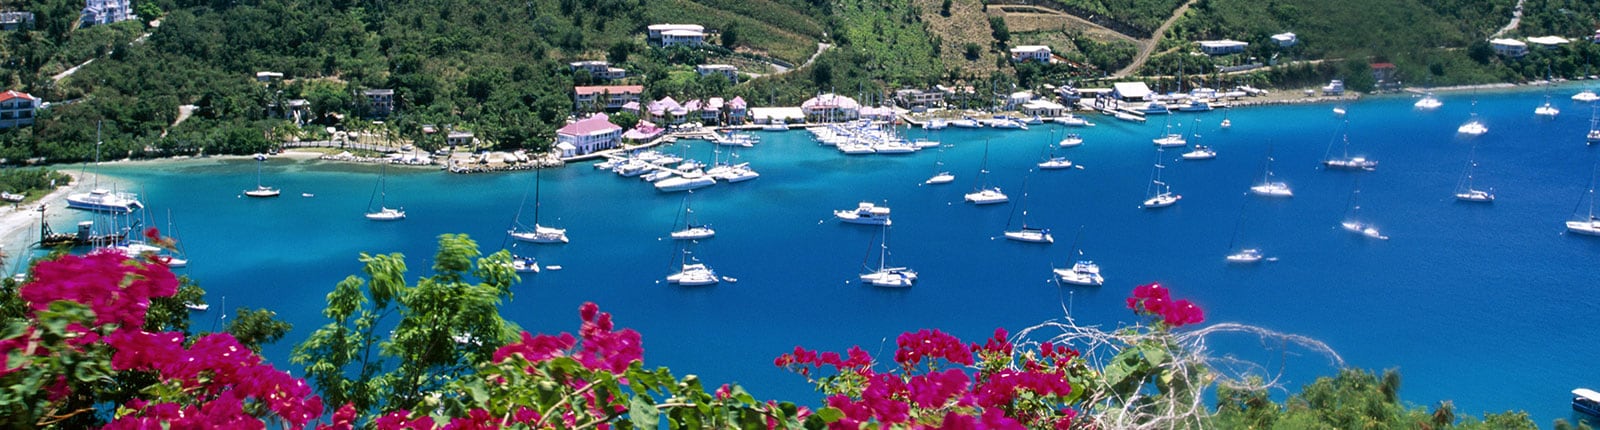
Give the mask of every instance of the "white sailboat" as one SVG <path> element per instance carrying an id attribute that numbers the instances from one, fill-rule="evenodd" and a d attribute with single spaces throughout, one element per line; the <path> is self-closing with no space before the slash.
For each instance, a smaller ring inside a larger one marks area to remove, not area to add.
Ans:
<path id="1" fill-rule="evenodd" d="M 1250 264 L 1259 262 L 1265 258 L 1263 252 L 1258 248 L 1240 246 L 1240 238 L 1243 229 L 1245 209 L 1248 203 L 1248 199 L 1241 205 L 1240 214 L 1236 226 L 1235 233 L 1230 242 L 1229 248 L 1230 252 L 1225 258 L 1228 263 L 1239 264 Z"/>
<path id="2" fill-rule="evenodd" d="M 1348 132 L 1349 124 L 1346 120 L 1343 125 L 1341 135 L 1336 135 L 1335 140 L 1331 142 L 1327 150 L 1323 163 L 1325 167 L 1333 169 L 1374 171 L 1378 163 L 1376 160 L 1369 160 L 1364 157 L 1351 157 L 1349 154 L 1349 143 Z M 1342 155 L 1337 158 L 1331 157 L 1331 151 L 1334 145 L 1342 141 Z"/>
<path id="3" fill-rule="evenodd" d="M 1384 235 L 1378 230 L 1374 224 L 1361 219 L 1360 214 L 1361 207 L 1359 201 L 1359 180 L 1357 180 L 1352 193 L 1351 202 L 1351 206 L 1344 221 L 1341 222 L 1341 228 L 1347 231 L 1361 235 L 1368 238 L 1383 240 L 1389 240 L 1388 236 Z"/>
<path id="4" fill-rule="evenodd" d="M 684 286 L 700 286 L 713 285 L 719 283 L 719 278 L 714 270 L 694 257 L 686 243 L 681 253 L 681 261 L 679 261 L 679 271 L 666 277 L 667 282 Z"/>
<path id="5" fill-rule="evenodd" d="M 406 214 L 403 208 L 389 208 L 386 204 L 386 178 L 387 164 L 385 164 L 382 169 L 378 183 L 373 198 L 369 200 L 368 210 L 365 214 L 366 219 L 377 221 L 395 221 L 404 219 Z M 375 200 L 378 204 L 377 209 L 375 211 L 372 204 Z"/>
<path id="6" fill-rule="evenodd" d="M 1169 185 L 1161 180 L 1162 172 L 1165 166 L 1162 163 L 1163 153 L 1163 149 L 1158 146 L 1156 159 L 1152 175 L 1152 180 L 1150 184 L 1147 188 L 1147 198 L 1140 207 L 1147 209 L 1161 208 L 1173 205 L 1183 197 L 1183 196 L 1172 193 Z"/>
<path id="7" fill-rule="evenodd" d="M 1442 102 L 1430 91 L 1425 94 L 1421 99 L 1414 103 L 1415 108 L 1423 110 L 1431 110 L 1436 109 L 1442 106 Z"/>
<path id="8" fill-rule="evenodd" d="M 1072 268 L 1052 268 L 1055 278 L 1060 283 L 1083 286 L 1103 286 L 1104 279 L 1100 272 L 1099 266 L 1091 260 L 1084 258 L 1084 253 L 1078 246 L 1083 227 L 1081 227 L 1075 237 L 1071 253 L 1073 261 Z"/>
<path id="9" fill-rule="evenodd" d="M 677 230 L 670 233 L 670 237 L 675 240 L 693 240 L 709 238 L 715 236 L 715 231 L 707 225 L 703 224 L 695 224 L 693 221 L 693 211 L 689 204 L 689 196 L 686 196 L 683 204 L 685 225 L 683 229 Z"/>
<path id="10" fill-rule="evenodd" d="M 278 197 L 281 192 L 276 188 L 263 185 L 261 180 L 262 170 L 262 166 L 267 156 L 258 153 L 255 157 L 258 167 L 257 178 L 258 186 L 254 189 L 244 191 L 244 195 L 251 197 L 263 198 L 272 197 Z"/>
<path id="11" fill-rule="evenodd" d="M 942 155 L 944 150 L 941 148 L 939 152 L 939 156 L 936 160 L 934 172 L 933 176 L 923 182 L 923 184 L 931 185 L 942 184 L 946 184 L 954 181 L 955 177 L 950 171 L 943 169 Z"/>
<path id="12" fill-rule="evenodd" d="M 981 164 L 978 183 L 979 185 L 975 191 L 964 195 L 964 201 L 978 205 L 982 205 L 1002 203 L 1008 201 L 1008 197 L 1004 194 L 998 186 L 990 186 L 987 181 L 988 172 L 987 168 L 988 144 L 986 140 L 984 156 Z"/>
<path id="13" fill-rule="evenodd" d="M 1570 97 L 1574 101 L 1588 103 L 1600 100 L 1600 95 L 1597 95 L 1595 91 L 1586 89 Z"/>
<path id="14" fill-rule="evenodd" d="M 1068 133 L 1059 141 L 1058 146 L 1064 148 L 1080 146 L 1084 143 L 1084 140 L 1079 133 Z"/>
<path id="15" fill-rule="evenodd" d="M 880 250 L 878 260 L 878 266 L 876 270 L 860 274 L 859 278 L 861 282 L 878 287 L 901 288 L 911 287 L 917 279 L 917 273 L 906 267 L 893 267 L 888 264 L 888 234 L 889 224 L 882 227 Z M 866 269 L 871 270 L 870 266 L 864 263 Z M 870 259 L 870 247 L 867 259 Z"/>
<path id="16" fill-rule="evenodd" d="M 1159 147 L 1177 147 L 1186 146 L 1187 142 L 1181 133 L 1173 133 L 1170 116 L 1168 118 L 1163 136 L 1153 139 L 1154 144 Z"/>
<path id="17" fill-rule="evenodd" d="M 1545 84 L 1547 86 L 1544 103 L 1535 109 L 1535 115 L 1542 117 L 1553 118 L 1560 114 L 1560 110 L 1551 103 L 1551 96 L 1548 89 L 1549 83 Z"/>
<path id="18" fill-rule="evenodd" d="M 1068 134 L 1068 138 L 1062 140 L 1059 145 L 1048 146 L 1048 153 L 1047 158 L 1043 161 L 1036 164 L 1041 169 L 1048 170 L 1065 169 L 1073 167 L 1073 163 L 1065 157 L 1056 154 L 1057 148 L 1066 147 L 1067 140 L 1072 138 L 1077 134 Z M 1081 145 L 1081 137 L 1078 143 L 1072 146 Z"/>
<path id="19" fill-rule="evenodd" d="M 1586 134 L 1586 142 L 1591 145 L 1596 143 L 1600 143 L 1600 106 L 1592 107 L 1590 131 Z"/>
<path id="20" fill-rule="evenodd" d="M 540 192 L 542 183 L 542 169 L 536 171 L 534 193 L 535 204 L 532 229 L 520 225 L 520 219 L 514 219 L 512 228 L 507 232 L 511 237 L 519 241 L 544 244 L 568 243 L 569 239 L 566 234 L 566 230 L 542 225 L 540 219 L 542 201 Z M 519 206 L 518 218 L 520 218 L 521 207 Z"/>
<path id="21" fill-rule="evenodd" d="M 1194 145 L 1194 149 L 1181 155 L 1182 159 L 1194 161 L 1197 160 L 1207 160 L 1216 158 L 1217 154 L 1213 149 L 1208 146 L 1198 142 L 1201 136 L 1197 133 L 1200 122 L 1197 118 L 1191 134 L 1190 139 L 1196 142 Z"/>
<path id="22" fill-rule="evenodd" d="M 1231 128 L 1232 123 L 1230 117 L 1231 108 L 1226 107 L 1223 109 L 1224 113 L 1224 117 L 1219 125 L 1221 129 L 1227 129 Z"/>
<path id="23" fill-rule="evenodd" d="M 1267 197 L 1293 197 L 1292 191 L 1285 181 L 1274 181 L 1274 175 L 1271 169 L 1272 158 L 1270 146 L 1265 164 L 1265 171 L 1263 181 L 1256 185 L 1251 187 L 1251 192 L 1254 194 Z"/>
<path id="24" fill-rule="evenodd" d="M 1495 195 L 1491 187 L 1488 191 L 1476 189 L 1474 185 L 1474 176 L 1477 165 L 1475 161 L 1475 145 L 1469 153 L 1469 158 L 1463 176 L 1458 182 L 1454 196 L 1457 200 L 1466 202 L 1491 203 L 1495 200 Z"/>
<path id="25" fill-rule="evenodd" d="M 1482 135 L 1487 133 L 1488 129 L 1478 118 L 1476 110 L 1476 101 L 1472 102 L 1473 109 L 1468 122 L 1458 127 L 1458 133 L 1469 137 Z"/>
<path id="26" fill-rule="evenodd" d="M 1592 173 L 1590 186 L 1586 192 L 1587 196 L 1579 200 L 1578 207 L 1582 207 L 1583 201 L 1586 198 L 1589 204 L 1587 214 L 1579 219 L 1568 220 L 1565 224 L 1568 231 L 1577 234 L 1592 236 L 1600 236 L 1600 216 L 1597 216 L 1595 212 L 1596 202 L 1595 197 L 1596 175 L 1600 175 L 1600 173 Z M 1595 172 L 1600 172 L 1600 168 L 1595 168 Z M 1575 216 L 1577 211 L 1575 207 Z"/>
<path id="27" fill-rule="evenodd" d="M 1022 199 L 1018 203 L 1016 209 L 1020 209 L 1021 213 L 1020 222 L 1020 228 L 1013 230 L 1009 229 L 1010 223 L 1008 219 L 1008 229 L 1003 232 L 1004 237 L 1009 240 L 1031 243 L 1041 243 L 1048 244 L 1053 243 L 1053 238 L 1050 229 L 1031 226 L 1027 223 L 1027 217 L 1028 213 L 1026 205 L 1029 196 L 1027 183 L 1025 181 Z"/>

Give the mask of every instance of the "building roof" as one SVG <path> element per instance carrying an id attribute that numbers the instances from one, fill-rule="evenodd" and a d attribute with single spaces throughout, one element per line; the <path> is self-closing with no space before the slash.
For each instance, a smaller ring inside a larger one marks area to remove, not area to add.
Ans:
<path id="1" fill-rule="evenodd" d="M 705 103 L 704 109 L 709 110 L 721 110 L 725 104 L 725 100 L 720 97 L 712 97 Z"/>
<path id="2" fill-rule="evenodd" d="M 584 61 L 580 61 L 569 63 L 573 67 L 605 67 L 610 65 L 607 61 L 599 60 L 586 60 Z"/>
<path id="3" fill-rule="evenodd" d="M 557 134 L 575 136 L 587 136 L 608 133 L 621 130 L 621 127 L 611 123 L 605 114 L 597 114 L 595 115 L 575 122 L 558 129 Z"/>
<path id="4" fill-rule="evenodd" d="M 1393 64 L 1389 63 L 1372 63 L 1369 67 L 1373 69 L 1393 69 L 1397 67 Z"/>
<path id="5" fill-rule="evenodd" d="M 371 89 L 363 91 L 363 94 L 368 96 L 393 95 L 394 91 L 393 89 Z"/>
<path id="6" fill-rule="evenodd" d="M 1063 105 L 1046 100 L 1033 100 L 1024 104 L 1023 107 L 1029 109 L 1048 109 L 1053 110 L 1066 109 Z"/>
<path id="7" fill-rule="evenodd" d="M 662 32 L 676 30 L 704 31 L 704 27 L 700 25 L 690 24 L 657 24 L 648 26 L 647 29 L 651 31 L 658 31 Z"/>
<path id="8" fill-rule="evenodd" d="M 1010 49 L 1010 52 L 1014 53 L 1035 52 L 1044 52 L 1048 53 L 1052 51 L 1049 46 L 1039 45 L 1021 45 Z"/>
<path id="9" fill-rule="evenodd" d="M 1223 40 L 1201 41 L 1199 43 L 1202 47 L 1213 48 L 1244 47 L 1248 46 L 1248 42 L 1246 42 L 1228 39 Z"/>
<path id="10" fill-rule="evenodd" d="M 706 70 L 725 70 L 736 71 L 737 69 L 735 66 L 726 64 L 707 64 L 705 65 L 700 65 L 696 66 L 697 70 L 705 71 Z"/>
<path id="11" fill-rule="evenodd" d="M 728 108 L 736 110 L 743 109 L 747 108 L 747 102 L 740 97 L 736 96 L 736 97 L 728 102 Z"/>
<path id="12" fill-rule="evenodd" d="M 704 35 L 703 31 L 695 30 L 667 30 L 660 33 L 664 36 L 687 37 L 703 37 Z"/>
<path id="13" fill-rule="evenodd" d="M 1286 32 L 1284 33 L 1276 34 L 1271 36 L 1272 39 L 1277 40 L 1292 40 L 1297 38 L 1296 34 L 1292 32 Z"/>
<path id="14" fill-rule="evenodd" d="M 643 94 L 643 85 L 615 85 L 613 86 L 578 86 L 574 88 L 574 94 L 581 96 L 592 95 L 604 93 L 615 94 Z"/>
<path id="15" fill-rule="evenodd" d="M 0 94 L 0 102 L 8 101 L 16 98 L 20 98 L 37 102 L 39 99 L 27 93 L 20 92 L 13 90 L 8 90 Z"/>
<path id="16" fill-rule="evenodd" d="M 447 138 L 453 139 L 462 138 L 472 138 L 474 135 L 474 133 L 467 131 L 451 131 L 447 134 Z"/>
<path id="17" fill-rule="evenodd" d="M 1526 43 L 1517 40 L 1511 39 L 1494 39 L 1490 40 L 1491 45 L 1508 46 L 1516 46 L 1525 47 Z"/>
<path id="18" fill-rule="evenodd" d="M 1115 91 L 1123 97 L 1140 98 L 1148 97 L 1152 92 L 1144 82 L 1120 82 L 1113 84 Z"/>
<path id="19" fill-rule="evenodd" d="M 1550 46 L 1551 45 L 1560 45 L 1570 43 L 1570 40 L 1557 36 L 1541 36 L 1539 37 L 1531 37 L 1527 38 L 1527 41 L 1534 44 Z"/>
<path id="20" fill-rule="evenodd" d="M 829 109 L 833 108 L 849 110 L 859 109 L 861 104 L 850 98 L 831 93 L 827 93 L 814 97 L 803 102 L 801 107 L 804 109 Z"/>
<path id="21" fill-rule="evenodd" d="M 261 71 L 256 73 L 257 78 L 281 78 L 285 75 L 281 72 Z"/>

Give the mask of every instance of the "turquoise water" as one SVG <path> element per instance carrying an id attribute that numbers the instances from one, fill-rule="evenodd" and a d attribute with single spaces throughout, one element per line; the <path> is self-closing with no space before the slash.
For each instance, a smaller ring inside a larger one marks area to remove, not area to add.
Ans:
<path id="1" fill-rule="evenodd" d="M 772 367 L 772 358 L 798 345 L 835 351 L 857 344 L 887 359 L 898 333 L 935 326 L 972 341 L 987 337 L 996 326 L 1016 330 L 1071 312 L 1078 322 L 1113 327 L 1133 320 L 1122 301 L 1136 284 L 1159 281 L 1205 308 L 1208 322 L 1242 322 L 1323 340 L 1355 367 L 1402 370 L 1405 399 L 1421 403 L 1453 398 L 1460 412 L 1527 409 L 1542 425 L 1569 415 L 1568 390 L 1600 383 L 1590 363 L 1600 352 L 1587 324 L 1600 302 L 1592 292 L 1600 268 L 1600 240 L 1562 233 L 1589 181 L 1598 150 L 1583 144 L 1590 108 L 1557 95 L 1563 114 L 1552 121 L 1534 117 L 1540 93 L 1477 94 L 1479 115 L 1491 132 L 1473 140 L 1456 137 L 1455 128 L 1469 117 L 1471 94 L 1447 94 L 1439 111 L 1415 112 L 1408 98 L 1377 98 L 1348 105 L 1352 151 L 1381 161 L 1376 173 L 1325 172 L 1318 165 L 1341 124 L 1326 105 L 1236 109 L 1230 130 L 1216 130 L 1222 111 L 1172 118 L 1185 128 L 1198 116 L 1204 141 L 1221 153 L 1215 161 L 1175 161 L 1180 151 L 1168 151 L 1164 176 L 1184 199 L 1173 208 L 1138 210 L 1149 182 L 1162 117 L 1140 125 L 1096 117 L 1082 147 L 1061 150 L 1083 170 L 1035 172 L 1029 179 L 1029 223 L 1055 229 L 1056 244 L 1043 246 L 997 240 L 1015 211 L 1008 205 L 976 207 L 960 201 L 974 186 L 987 139 L 990 179 L 1017 200 L 1055 125 L 1019 132 L 947 130 L 936 136 L 953 148 L 900 156 L 846 156 L 814 143 L 806 132 L 763 133 L 763 143 L 740 154 L 763 175 L 758 180 L 695 191 L 695 216 L 719 231 L 694 249 L 696 257 L 739 282 L 683 289 L 662 283 L 677 250 L 667 239 L 685 195 L 660 193 L 636 178 L 621 178 L 581 164 L 543 173 L 543 222 L 569 229 L 570 245 L 520 248 L 566 269 L 526 277 L 502 313 L 532 332 L 576 331 L 578 304 L 592 300 L 644 335 L 647 365 L 664 365 L 714 381 L 738 381 L 761 397 L 815 401 L 818 397 L 801 378 Z M 389 169 L 389 203 L 407 208 L 408 220 L 380 224 L 361 218 L 378 177 L 377 167 L 271 160 L 265 182 L 284 189 L 284 198 L 257 201 L 239 196 L 256 181 L 251 160 L 196 160 L 108 166 L 101 172 L 137 184 L 159 226 L 168 212 L 192 263 L 186 270 L 209 290 L 212 303 L 274 309 L 297 328 L 266 352 L 284 368 L 292 345 L 322 323 L 323 296 L 343 277 L 359 272 L 358 252 L 404 252 L 416 277 L 426 272 L 439 233 L 468 233 L 488 252 L 506 245 L 501 238 L 532 184 L 534 174 L 451 175 L 432 170 Z M 831 221 L 829 213 L 867 199 L 893 207 L 892 261 L 920 271 L 920 282 L 909 290 L 874 289 L 855 282 L 877 230 Z M 1333 372 L 1327 359 L 1303 353 L 1282 356 L 1242 337 L 1212 343 L 1218 352 L 1286 367 L 1289 388 Z M 1080 245 L 1104 269 L 1104 288 L 1063 288 L 1048 282 L 1051 267 L 1065 263 L 1079 225 L 1085 226 Z M 1477 142 L 1478 182 L 1500 196 L 1492 205 L 1459 204 L 1451 198 L 1473 142 Z M 1269 200 L 1244 195 L 1259 177 L 1270 144 L 1278 176 L 1295 188 L 1293 199 Z M 1362 214 L 1393 239 L 1373 242 L 1339 229 L 1360 176 Z M 1237 232 L 1239 239 L 1280 260 L 1251 267 L 1227 266 L 1222 260 Z M 958 180 L 943 186 L 921 186 L 941 157 Z M 712 147 L 702 141 L 686 151 L 709 161 Z"/>

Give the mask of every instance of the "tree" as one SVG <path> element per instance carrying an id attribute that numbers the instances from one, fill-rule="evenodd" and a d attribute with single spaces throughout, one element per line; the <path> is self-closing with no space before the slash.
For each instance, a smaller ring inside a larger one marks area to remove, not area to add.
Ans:
<path id="1" fill-rule="evenodd" d="M 941 6 L 940 15 L 944 17 L 951 17 L 951 12 L 952 0 L 943 0 Z"/>
<path id="2" fill-rule="evenodd" d="M 721 46 L 731 50 L 735 48 L 736 44 L 740 41 L 737 30 L 737 26 L 730 25 L 722 31 L 720 36 Z"/>
<path id="3" fill-rule="evenodd" d="M 519 278 L 511 268 L 509 252 L 504 250 L 485 257 L 480 254 L 477 244 L 465 235 L 440 235 L 439 250 L 434 258 L 433 275 L 407 285 L 405 260 L 401 254 L 361 255 L 366 278 L 351 276 L 340 282 L 328 296 L 328 306 L 323 313 L 331 321 L 314 332 L 306 341 L 296 346 L 291 361 L 306 366 L 306 376 L 315 383 L 330 406 L 352 403 L 357 410 L 424 410 L 423 401 L 431 396 L 446 395 L 445 385 L 471 373 L 473 364 L 487 362 L 497 348 L 514 338 L 516 329 L 499 315 L 498 304 L 510 296 L 510 286 Z M 379 328 L 392 326 L 394 331 L 386 334 Z"/>
<path id="4" fill-rule="evenodd" d="M 637 115 L 630 112 L 619 112 L 609 116 L 610 121 L 626 130 L 630 130 L 636 126 L 640 120 Z"/>
<path id="5" fill-rule="evenodd" d="M 975 61 L 981 57 L 982 47 L 978 44 L 973 42 L 964 43 L 964 57 L 970 61 Z"/>
<path id="6" fill-rule="evenodd" d="M 628 61 L 630 54 L 634 52 L 636 45 L 626 41 L 618 41 L 610 46 L 607 51 L 607 60 L 614 65 L 619 65 Z"/>

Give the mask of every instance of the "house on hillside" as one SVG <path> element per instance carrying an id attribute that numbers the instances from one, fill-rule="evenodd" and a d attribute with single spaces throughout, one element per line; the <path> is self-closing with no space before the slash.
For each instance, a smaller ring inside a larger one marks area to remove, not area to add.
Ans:
<path id="1" fill-rule="evenodd" d="M 1401 85 L 1397 78 L 1397 67 L 1391 63 L 1371 63 L 1369 67 L 1375 82 L 1375 89 L 1382 91 L 1394 91 L 1399 89 Z"/>
<path id="2" fill-rule="evenodd" d="M 688 24 L 658 24 L 647 26 L 647 42 L 653 46 L 668 47 L 676 45 L 684 45 L 694 47 L 705 44 L 705 29 L 702 25 Z"/>
<path id="3" fill-rule="evenodd" d="M 1526 43 L 1512 39 L 1505 39 L 1494 39 L 1490 40 L 1491 47 L 1496 54 L 1507 57 L 1514 58 L 1519 58 L 1528 54 L 1528 48 Z"/>
<path id="4" fill-rule="evenodd" d="M 1290 32 L 1283 33 L 1277 34 L 1271 36 L 1271 40 L 1280 47 L 1288 47 L 1296 45 L 1298 43 L 1297 34 Z"/>
<path id="5" fill-rule="evenodd" d="M 0 129 L 17 127 L 34 124 L 36 110 L 41 106 L 41 100 L 29 94 L 12 90 L 0 93 Z"/>
<path id="6" fill-rule="evenodd" d="M 1050 46 L 1036 45 L 1022 45 L 1010 49 L 1011 58 L 1014 62 L 1037 61 L 1044 64 L 1051 63 L 1052 53 Z"/>
<path id="7" fill-rule="evenodd" d="M 611 80 L 620 79 L 626 77 L 626 70 L 621 68 L 613 67 L 606 61 L 593 60 L 591 61 L 581 61 L 569 63 L 573 71 L 583 70 L 587 71 L 591 77 L 597 80 Z"/>
<path id="8" fill-rule="evenodd" d="M 35 18 L 32 12 L 15 11 L 13 12 L 0 12 L 0 30 L 7 31 L 24 30 L 33 29 Z"/>
<path id="9" fill-rule="evenodd" d="M 573 122 L 557 130 L 557 147 L 563 150 L 562 157 L 569 157 L 591 153 L 595 151 L 616 147 L 623 132 L 622 128 L 610 122 L 608 116 L 603 113 L 598 113 L 587 118 Z"/>
<path id="10" fill-rule="evenodd" d="M 642 99 L 643 91 L 643 85 L 620 85 L 618 86 L 578 86 L 574 88 L 574 109 L 580 111 L 600 110 L 613 111 L 619 110 L 629 102 L 638 102 Z"/>
<path id="11" fill-rule="evenodd" d="M 297 125 L 303 125 L 310 119 L 310 105 L 308 100 L 304 99 L 293 99 L 286 102 L 287 108 L 281 108 L 275 103 L 268 103 L 267 108 L 268 117 L 279 118 L 292 121 Z"/>
<path id="12" fill-rule="evenodd" d="M 1559 47 L 1570 43 L 1570 40 L 1559 36 L 1543 36 L 1539 37 L 1529 37 L 1526 39 L 1528 44 L 1535 48 L 1543 49 Z"/>
<path id="13" fill-rule="evenodd" d="M 1201 51 L 1208 55 L 1224 55 L 1236 53 L 1242 53 L 1248 45 L 1248 42 L 1226 39 L 1222 40 L 1202 41 L 1199 42 Z"/>
<path id="14" fill-rule="evenodd" d="M 385 117 L 394 111 L 395 105 L 395 97 L 393 89 L 371 89 L 363 91 L 363 96 L 367 99 L 369 117 Z"/>
<path id="15" fill-rule="evenodd" d="M 274 81 L 283 80 L 284 74 L 280 72 L 260 71 L 255 74 L 256 80 L 262 83 L 269 83 Z"/>
<path id="16" fill-rule="evenodd" d="M 708 64 L 706 65 L 700 65 L 696 66 L 696 70 L 699 76 L 705 76 L 713 74 L 719 74 L 724 76 L 732 82 L 737 84 L 738 80 L 737 68 L 733 65 L 721 64 Z"/>
<path id="17" fill-rule="evenodd" d="M 103 24 L 110 24 L 127 20 L 133 17 L 130 0 L 86 0 L 86 5 L 79 15 L 82 26 L 87 26 Z"/>

